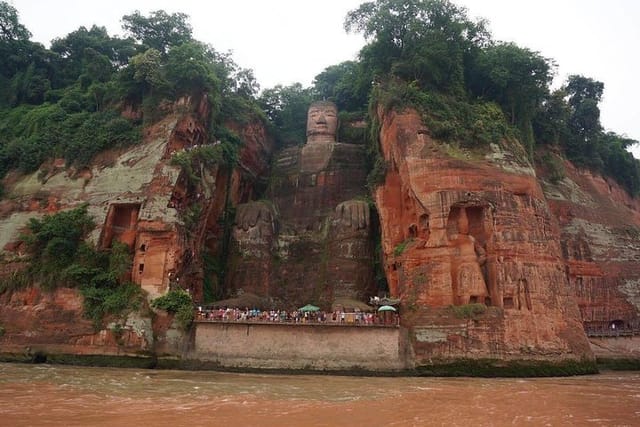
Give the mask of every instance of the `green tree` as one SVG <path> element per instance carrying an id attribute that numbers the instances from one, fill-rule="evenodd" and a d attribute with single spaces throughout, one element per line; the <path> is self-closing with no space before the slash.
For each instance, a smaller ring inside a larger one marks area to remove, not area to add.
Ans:
<path id="1" fill-rule="evenodd" d="M 137 11 L 130 15 L 123 16 L 122 21 L 123 29 L 127 31 L 133 38 L 148 47 L 156 50 L 166 55 L 171 48 L 192 40 L 192 29 L 190 24 L 188 15 L 180 13 L 167 14 L 164 10 L 152 11 L 147 18 Z"/>
<path id="2" fill-rule="evenodd" d="M 328 67 L 315 77 L 313 84 L 313 89 L 319 98 L 333 101 L 337 106 L 339 110 L 352 111 L 365 110 L 368 103 L 368 97 L 371 86 L 371 77 L 369 73 L 364 70 L 360 63 L 353 61 L 346 61 L 339 64 Z"/>
<path id="3" fill-rule="evenodd" d="M 474 22 L 467 17 L 465 9 L 445 0 L 378 0 L 374 2 L 366 2 L 348 13 L 345 22 L 345 30 L 362 32 L 369 43 L 360 51 L 360 57 L 366 68 L 372 70 L 373 76 L 381 77 L 391 73 L 407 81 L 418 81 L 423 87 L 463 94 L 464 88 L 464 65 L 470 55 L 477 49 L 490 40 L 483 21 Z"/>
<path id="4" fill-rule="evenodd" d="M 136 99 L 140 101 L 146 96 L 152 97 L 156 94 L 165 92 L 169 89 L 169 84 L 165 78 L 162 68 L 162 60 L 160 52 L 155 49 L 149 49 L 144 52 L 132 57 L 127 71 L 122 75 L 129 88 L 128 99 Z"/>
<path id="5" fill-rule="evenodd" d="M 306 140 L 306 121 L 307 109 L 314 98 L 311 88 L 305 88 L 299 83 L 295 83 L 288 86 L 277 85 L 273 88 L 264 90 L 258 101 L 268 117 L 278 130 L 278 139 L 281 145 L 290 145 L 304 143 Z"/>
<path id="6" fill-rule="evenodd" d="M 57 38 L 52 41 L 51 50 L 58 55 L 59 81 L 55 85 L 59 87 L 74 83 L 82 74 L 87 75 L 91 81 L 105 82 L 109 79 L 116 68 L 126 65 L 131 57 L 137 53 L 133 39 L 125 39 L 113 38 L 108 35 L 106 28 L 94 25 L 88 30 L 83 26 L 62 38 Z"/>
<path id="7" fill-rule="evenodd" d="M 519 128 L 522 142 L 528 147 L 531 156 L 534 144 L 532 125 L 532 121 L 537 112 L 548 93 L 548 86 L 552 79 L 552 68 L 550 60 L 543 57 L 538 53 L 511 43 L 501 43 L 489 46 L 479 52 L 469 74 L 469 87 L 475 95 L 498 103 L 504 110 L 512 124 Z"/>
<path id="8" fill-rule="evenodd" d="M 235 72 L 234 77 L 235 85 L 234 85 L 236 94 L 242 97 L 249 98 L 255 98 L 258 93 L 260 89 L 260 86 L 256 79 L 254 75 L 253 70 L 249 69 L 240 69 Z"/>
<path id="9" fill-rule="evenodd" d="M 542 104 L 535 117 L 533 124 L 535 137 L 537 142 L 558 145 L 558 146 L 569 137 L 569 130 L 568 125 L 571 112 L 570 108 L 566 100 L 566 93 L 564 89 L 558 89 L 550 94 L 543 100 Z"/>
<path id="10" fill-rule="evenodd" d="M 0 1 L 0 42 L 24 40 L 30 40 L 31 34 L 25 26 L 20 23 L 17 11 L 14 7 L 5 1 Z"/>
<path id="11" fill-rule="evenodd" d="M 593 100 L 600 103 L 604 90 L 604 85 L 603 83 L 581 75 L 572 75 L 567 78 L 566 91 L 569 97 L 569 104 L 574 108 L 580 104 L 588 100 Z"/>
<path id="12" fill-rule="evenodd" d="M 87 205 L 67 211 L 60 212 L 54 215 L 46 216 L 41 220 L 37 219 L 31 219 L 28 225 L 30 234 L 23 236 L 32 257 L 32 263 L 40 264 L 40 268 L 49 272 L 53 272 L 57 269 L 63 269 L 71 263 L 81 243 L 88 232 L 94 227 L 94 222 L 87 214 Z"/>
<path id="13" fill-rule="evenodd" d="M 640 161 L 633 156 L 633 154 L 626 150 L 630 147 L 639 143 L 638 141 L 618 135 L 613 132 L 607 132 L 600 137 L 599 154 L 603 161 L 604 165 L 604 171 L 607 175 L 611 176 L 633 196 L 640 196 Z"/>
<path id="14" fill-rule="evenodd" d="M 588 143 L 594 140 L 602 130 L 600 122 L 600 111 L 598 105 L 601 100 L 604 89 L 604 84 L 593 79 L 578 75 L 570 75 L 565 89 L 568 95 L 568 102 L 572 110 L 569 125 L 573 133 L 583 142 Z"/>
<path id="15" fill-rule="evenodd" d="M 188 42 L 173 48 L 168 54 L 165 69 L 165 74 L 167 79 L 172 85 L 177 94 L 190 94 L 196 91 L 219 92 L 219 83 L 210 59 L 208 55 L 206 46 L 198 42 Z"/>
<path id="16" fill-rule="evenodd" d="M 604 84 L 593 79 L 578 75 L 570 75 L 564 90 L 568 97 L 567 101 L 571 111 L 568 123 L 570 135 L 564 142 L 564 147 L 569 158 L 578 164 L 602 171 L 604 164 L 599 152 L 602 132 L 602 127 L 600 123 L 600 111 L 598 105 L 604 92 Z"/>
<path id="17" fill-rule="evenodd" d="M 51 54 L 41 44 L 30 42 L 31 33 L 19 21 L 18 13 L 15 8 L 2 0 L 0 4 L 0 105 L 16 105 L 22 102 L 27 102 L 35 104 L 41 103 L 44 99 L 44 94 L 50 86 L 53 70 Z"/>

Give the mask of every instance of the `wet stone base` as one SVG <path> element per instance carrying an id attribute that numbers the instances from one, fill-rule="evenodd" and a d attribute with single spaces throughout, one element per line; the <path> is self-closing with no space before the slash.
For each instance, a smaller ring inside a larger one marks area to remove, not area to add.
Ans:
<path id="1" fill-rule="evenodd" d="M 416 367 L 413 374 L 417 376 L 452 377 L 456 376 L 479 377 L 540 377 L 586 375 L 599 373 L 598 367 L 594 361 L 588 360 L 580 361 L 570 360 L 558 362 L 553 362 L 534 360 L 519 360 L 507 361 L 495 359 L 460 359 L 453 361 L 436 361 L 432 364 Z"/>
<path id="2" fill-rule="evenodd" d="M 640 371 L 640 358 L 602 358 L 598 357 L 596 360 L 599 369 L 602 370 L 630 371 Z"/>
<path id="3" fill-rule="evenodd" d="M 236 368 L 225 367 L 215 362 L 192 359 L 183 359 L 171 357 L 98 355 L 48 354 L 38 352 L 33 354 L 0 353 L 0 362 L 31 363 L 42 363 L 81 366 L 93 366 L 123 368 L 149 369 L 207 370 L 241 373 L 251 373 L 289 375 L 303 374 L 363 376 L 421 376 L 446 377 L 540 377 L 586 375 L 599 373 L 599 369 L 610 370 L 640 370 L 640 359 L 598 359 L 598 365 L 593 361 L 574 361 L 552 362 L 531 360 L 509 361 L 490 359 L 443 361 L 410 369 L 398 371 L 372 371 L 355 366 L 351 369 L 333 370 L 292 369 Z"/>
<path id="4" fill-rule="evenodd" d="M 64 354 L 50 354 L 40 351 L 28 354 L 10 353 L 0 353 L 0 362 L 27 363 L 41 364 L 42 363 L 62 365 L 85 366 L 127 368 L 149 369 L 157 367 L 157 358 L 150 356 L 129 356 L 107 355 L 86 355 Z"/>

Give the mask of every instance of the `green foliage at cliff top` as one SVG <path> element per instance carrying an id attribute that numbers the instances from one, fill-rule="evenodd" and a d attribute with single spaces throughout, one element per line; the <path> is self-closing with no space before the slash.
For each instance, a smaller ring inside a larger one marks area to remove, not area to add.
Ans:
<path id="1" fill-rule="evenodd" d="M 554 62 L 540 53 L 514 44 L 495 41 L 487 29 L 487 21 L 470 19 L 465 8 L 445 0 L 377 0 L 364 3 L 346 15 L 345 30 L 363 33 L 368 43 L 360 50 L 358 59 L 330 66 L 317 75 L 312 86 L 307 89 L 298 83 L 287 87 L 278 86 L 265 91 L 261 100 L 269 117 L 274 121 L 284 143 L 304 142 L 304 107 L 313 100 L 326 99 L 335 102 L 340 110 L 366 112 L 368 102 L 373 107 L 381 105 L 388 109 L 414 108 L 419 111 L 434 138 L 470 147 L 515 138 L 524 145 L 530 162 L 536 149 L 549 143 L 558 146 L 566 157 L 578 165 L 611 176 L 634 196 L 640 192 L 640 163 L 625 149 L 638 142 L 610 132 L 605 134 L 599 120 L 599 104 L 604 88 L 604 84 L 583 76 L 571 76 L 560 90 L 552 91 L 550 87 L 555 67 Z M 371 167 L 380 164 L 376 147 L 378 142 L 375 136 L 370 141 Z M 375 124 L 376 109 L 371 107 L 368 119 L 370 124 Z"/>
<path id="2" fill-rule="evenodd" d="M 625 149 L 638 142 L 611 132 L 605 134 L 599 120 L 599 102 L 603 94 L 604 84 L 583 76 L 572 75 L 560 90 L 552 92 L 550 88 L 555 63 L 538 53 L 511 43 L 495 42 L 486 30 L 486 22 L 469 20 L 465 9 L 445 0 L 380 0 L 365 3 L 348 14 L 345 23 L 346 29 L 362 32 L 369 42 L 359 53 L 363 72 L 368 72 L 374 88 L 370 93 L 372 100 L 389 108 L 413 107 L 422 112 L 425 122 L 434 137 L 468 146 L 496 142 L 504 138 L 516 137 L 523 143 L 532 161 L 536 145 L 553 144 L 558 146 L 566 157 L 578 165 L 611 176 L 632 195 L 640 194 L 640 163 Z"/>
<path id="3" fill-rule="evenodd" d="M 54 39 L 49 49 L 30 40 L 31 33 L 20 23 L 16 10 L 8 2 L 0 1 L 0 21 L 3 27 L 0 37 L 0 178 L 13 168 L 26 173 L 37 170 L 45 160 L 54 157 L 64 157 L 70 166 L 82 167 L 88 165 L 97 152 L 140 142 L 140 128 L 162 118 L 166 113 L 161 107 L 164 103 L 174 101 L 183 96 L 207 97 L 213 110 L 209 121 L 211 141 L 228 142 L 219 136 L 225 134 L 224 121 L 231 119 L 239 122 L 266 117 L 254 99 L 259 88 L 251 70 L 240 68 L 230 56 L 194 39 L 188 17 L 184 14 L 156 11 L 144 16 L 137 12 L 123 17 L 122 21 L 128 37 L 110 36 L 104 27 L 81 27 L 63 37 Z M 141 119 L 128 119 L 122 113 L 125 109 L 142 112 Z"/>
<path id="4" fill-rule="evenodd" d="M 256 100 L 259 87 L 250 70 L 241 68 L 229 56 L 193 39 L 188 15 L 155 11 L 144 17 L 138 12 L 122 17 L 128 38 L 111 37 L 103 27 L 83 27 L 53 41 L 50 50 L 30 40 L 29 30 L 21 24 L 15 8 L 0 0 L 0 18 L 4 25 L 0 40 L 0 177 L 14 167 L 26 172 L 36 170 L 48 157 L 61 156 L 77 166 L 85 166 L 99 150 L 138 142 L 140 126 L 163 117 L 161 103 L 187 95 L 206 95 L 213 107 L 210 128 L 214 139 L 228 118 L 245 123 L 249 118 L 269 117 L 280 145 L 304 143 L 307 106 L 318 98 L 335 101 L 339 109 L 367 116 L 368 104 L 381 104 L 389 108 L 413 107 L 420 111 L 434 138 L 472 147 L 513 137 L 523 142 L 530 161 L 537 146 L 554 143 L 573 163 L 613 177 L 633 195 L 640 193 L 640 163 L 625 149 L 638 142 L 602 129 L 598 104 L 603 94 L 604 84 L 583 76 L 571 76 L 560 90 L 550 90 L 555 64 L 540 53 L 514 44 L 494 41 L 484 20 L 470 19 L 465 8 L 445 0 L 380 0 L 365 2 L 346 15 L 345 30 L 362 33 L 367 41 L 357 59 L 332 65 L 319 73 L 310 88 L 298 83 L 266 89 Z M 143 113 L 142 121 L 122 118 L 121 110 L 132 106 Z M 371 166 L 377 163 L 372 153 Z"/>

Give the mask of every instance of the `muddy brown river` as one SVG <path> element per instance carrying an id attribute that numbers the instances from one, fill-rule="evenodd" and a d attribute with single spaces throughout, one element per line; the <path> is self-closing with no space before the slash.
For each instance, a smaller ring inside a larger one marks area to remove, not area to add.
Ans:
<path id="1" fill-rule="evenodd" d="M 592 376 L 532 379 L 428 378 L 401 377 L 397 378 L 236 374 L 230 373 L 123 369 L 11 364 L 0 364 L 0 426 L 9 426 L 348 426 L 640 426 L 640 372 L 610 372 Z"/>

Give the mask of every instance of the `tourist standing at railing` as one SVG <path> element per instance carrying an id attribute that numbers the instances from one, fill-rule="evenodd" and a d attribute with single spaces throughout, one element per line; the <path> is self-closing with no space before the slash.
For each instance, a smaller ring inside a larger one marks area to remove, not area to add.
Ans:
<path id="1" fill-rule="evenodd" d="M 351 312 L 347 313 L 342 310 L 339 310 L 329 313 L 323 311 L 313 312 L 301 312 L 297 310 L 290 312 L 283 310 L 263 310 L 244 308 L 245 309 L 227 307 L 227 308 L 210 309 L 199 307 L 195 309 L 197 319 L 209 321 L 236 322 L 292 323 L 305 323 L 309 324 L 320 323 L 346 324 L 353 325 L 378 325 L 399 326 L 399 316 L 395 312 L 390 319 L 383 319 L 379 313 Z M 626 332 L 619 329 L 612 330 L 602 328 L 600 333 L 610 335 Z M 591 332 L 585 327 L 586 333 Z"/>

